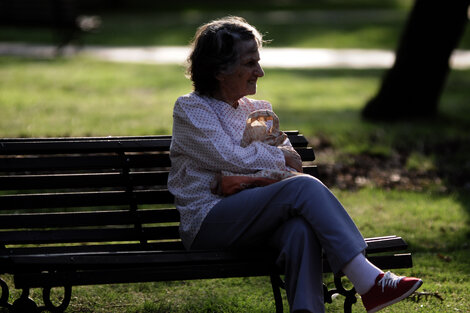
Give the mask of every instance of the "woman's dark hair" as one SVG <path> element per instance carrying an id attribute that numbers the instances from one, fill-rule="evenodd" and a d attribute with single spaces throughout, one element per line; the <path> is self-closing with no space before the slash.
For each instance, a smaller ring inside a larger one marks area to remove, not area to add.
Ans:
<path id="1" fill-rule="evenodd" d="M 192 51 L 188 59 L 188 65 L 187 74 L 193 83 L 195 91 L 204 95 L 212 95 L 218 88 L 219 84 L 216 76 L 221 73 L 229 73 L 237 63 L 240 57 L 237 48 L 237 43 L 246 40 L 255 40 L 260 48 L 263 42 L 261 34 L 241 17 L 226 17 L 205 24 L 198 28 L 192 43 Z"/>

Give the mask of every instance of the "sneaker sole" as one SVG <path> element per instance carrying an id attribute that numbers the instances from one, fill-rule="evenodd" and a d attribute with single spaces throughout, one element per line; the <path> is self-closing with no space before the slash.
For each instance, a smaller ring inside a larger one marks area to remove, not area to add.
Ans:
<path id="1" fill-rule="evenodd" d="M 424 281 L 420 280 L 414 284 L 412 288 L 411 288 L 405 293 L 399 297 L 396 298 L 391 301 L 388 302 L 374 308 L 366 312 L 369 313 L 374 313 L 386 307 L 396 303 L 408 297 L 409 296 L 420 287 L 424 283 L 422 282 Z"/>

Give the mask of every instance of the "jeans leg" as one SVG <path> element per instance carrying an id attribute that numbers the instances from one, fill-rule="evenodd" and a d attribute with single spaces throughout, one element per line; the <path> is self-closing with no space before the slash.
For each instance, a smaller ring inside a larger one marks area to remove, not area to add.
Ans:
<path id="1" fill-rule="evenodd" d="M 211 210 L 205 219 L 198 234 L 193 242 L 192 249 L 231 248 L 274 244 L 280 253 L 278 261 L 285 271 L 288 291 L 289 303 L 293 309 L 306 307 L 313 312 L 324 312 L 321 270 L 320 246 L 324 251 L 334 272 L 337 272 L 354 257 L 365 250 L 366 244 L 358 229 L 341 204 L 328 189 L 318 179 L 308 176 L 298 176 L 264 187 L 245 190 L 222 200 Z"/>
<path id="2" fill-rule="evenodd" d="M 322 277 L 322 250 L 320 244 L 312 230 L 302 217 L 295 217 L 285 222 L 274 234 L 270 243 L 280 251 L 276 264 L 285 274 L 286 291 L 291 312 L 301 311 L 306 312 L 322 313 L 325 309 L 324 303 Z"/>
<path id="3" fill-rule="evenodd" d="M 286 221 L 293 217 L 301 216 L 310 226 L 317 237 L 328 258 L 332 270 L 336 273 L 355 256 L 365 250 L 366 244 L 360 232 L 342 205 L 330 191 L 317 179 L 307 175 L 290 178 L 265 187 L 249 189 L 223 199 L 211 210 L 205 219 L 197 236 L 191 248 L 226 248 L 251 245 L 265 244 L 276 230 Z"/>

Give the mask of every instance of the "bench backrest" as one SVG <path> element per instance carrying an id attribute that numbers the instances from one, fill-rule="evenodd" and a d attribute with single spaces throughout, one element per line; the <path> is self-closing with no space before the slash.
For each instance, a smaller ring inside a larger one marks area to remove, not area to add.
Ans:
<path id="1" fill-rule="evenodd" d="M 178 231 L 179 216 L 173 205 L 174 197 L 168 192 L 166 184 L 171 163 L 169 158 L 170 136 L 146 136 L 138 137 L 65 138 L 23 139 L 0 139 L 0 248 L 6 248 L 9 254 L 30 252 L 49 252 L 112 251 L 142 249 L 142 244 L 147 249 L 177 250 L 182 248 Z M 305 161 L 313 161 L 315 156 L 306 139 L 297 132 L 287 132 L 293 145 Z M 305 166 L 305 172 L 313 174 L 316 168 L 312 166 Z"/>

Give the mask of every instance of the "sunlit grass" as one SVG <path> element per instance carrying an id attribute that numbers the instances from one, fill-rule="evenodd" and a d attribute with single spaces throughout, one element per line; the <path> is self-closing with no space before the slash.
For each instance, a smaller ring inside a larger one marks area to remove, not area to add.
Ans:
<path id="1" fill-rule="evenodd" d="M 0 73 L 2 118 L 0 122 L 0 135 L 5 137 L 24 136 L 57 136 L 112 135 L 170 133 L 172 124 L 171 111 L 176 97 L 191 91 L 191 83 L 184 76 L 184 68 L 180 66 L 147 65 L 104 62 L 83 58 L 46 60 L 0 57 Z M 294 70 L 266 69 L 266 76 L 259 80 L 257 98 L 269 100 L 280 117 L 282 129 L 301 129 L 307 136 L 324 135 L 330 136 L 338 148 L 352 148 L 362 144 L 368 145 L 370 137 L 375 136 L 379 144 L 390 145 L 394 138 L 406 142 L 422 138 L 440 140 L 445 136 L 450 138 L 462 135 L 462 127 L 468 127 L 470 116 L 467 100 L 470 95 L 467 87 L 470 82 L 468 71 L 453 71 L 442 98 L 441 110 L 443 118 L 430 122 L 387 124 L 364 123 L 359 114 L 366 101 L 372 97 L 377 89 L 384 71 L 380 70 Z M 406 136 L 411 131 L 415 137 Z"/>
<path id="2" fill-rule="evenodd" d="M 394 234 L 402 236 L 409 243 L 411 250 L 416 252 L 439 253 L 443 254 L 456 251 L 465 248 L 469 234 L 468 225 L 470 220 L 466 203 L 470 198 L 463 199 L 457 194 L 437 194 L 430 192 L 420 192 L 388 191 L 366 188 L 356 192 L 347 192 L 335 190 L 336 195 L 354 218 L 364 236 L 371 237 L 375 234 Z"/>
<path id="3" fill-rule="evenodd" d="M 52 60 L 48 61 L 32 60 L 7 59 L 2 59 L 1 77 L 2 91 L 0 95 L 3 116 L 0 122 L 0 132 L 3 137 L 22 136 L 51 136 L 118 135 L 133 134 L 146 135 L 156 133 L 170 133 L 172 121 L 171 117 L 172 107 L 177 95 L 190 91 L 190 84 L 183 76 L 184 69 L 172 66 L 117 65 L 112 63 L 100 62 L 85 59 L 75 60 Z"/>

